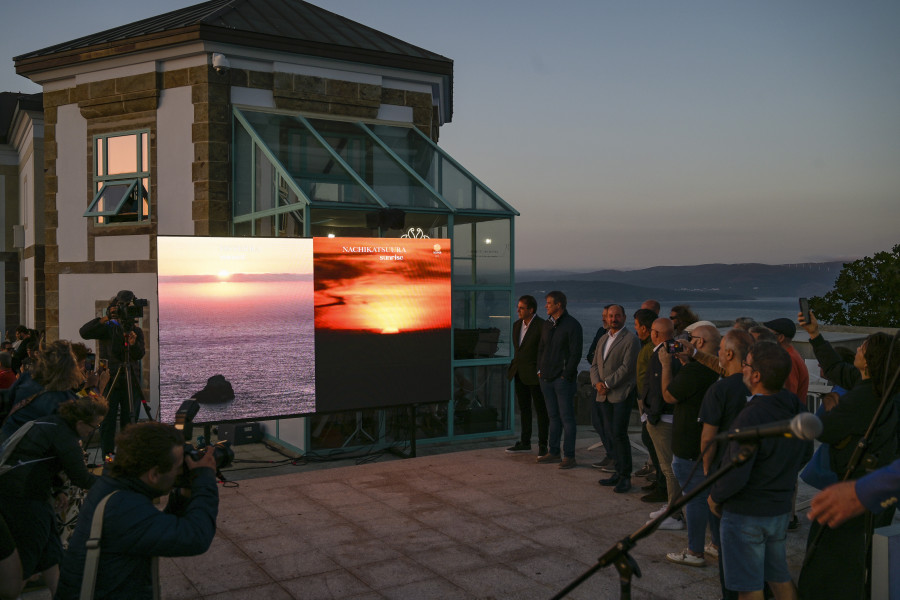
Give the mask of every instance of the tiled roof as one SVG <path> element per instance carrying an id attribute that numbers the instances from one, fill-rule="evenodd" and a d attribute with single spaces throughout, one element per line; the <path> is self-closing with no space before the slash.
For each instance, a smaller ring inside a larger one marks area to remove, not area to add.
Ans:
<path id="1" fill-rule="evenodd" d="M 195 39 L 226 42 L 257 47 L 422 71 L 452 76 L 452 60 L 300 0 L 211 0 L 202 3 L 24 54 L 14 58 L 19 74 L 25 74 L 35 69 L 177 43 L 170 39 L 177 35 L 179 43 Z M 65 55 L 75 60 L 64 60 Z"/>

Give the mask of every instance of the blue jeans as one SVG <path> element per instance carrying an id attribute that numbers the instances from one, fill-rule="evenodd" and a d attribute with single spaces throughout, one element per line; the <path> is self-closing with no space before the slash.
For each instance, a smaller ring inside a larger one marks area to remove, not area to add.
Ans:
<path id="1" fill-rule="evenodd" d="M 720 534 L 722 543 L 720 548 L 725 574 L 725 582 L 729 590 L 744 592 L 763 590 L 765 582 L 783 583 L 792 580 L 786 558 L 786 532 L 791 513 L 775 516 L 757 516 L 743 515 L 725 511 L 721 520 Z"/>
<path id="2" fill-rule="evenodd" d="M 632 455 L 630 441 L 628 435 L 628 428 L 633 400 L 629 398 L 619 403 L 604 402 L 598 403 L 603 417 L 603 424 L 606 430 L 606 434 L 612 443 L 613 455 L 617 476 L 621 478 L 630 478 L 632 471 Z"/>
<path id="3" fill-rule="evenodd" d="M 687 524 L 688 542 L 688 548 L 695 553 L 703 553 L 705 545 L 705 535 L 710 515 L 707 499 L 710 490 L 705 490 L 693 499 L 684 507 L 684 511 Z M 702 464 L 698 466 L 692 477 L 690 475 L 698 461 L 684 459 L 673 455 L 672 469 L 685 495 L 705 481 Z"/>
<path id="4" fill-rule="evenodd" d="M 574 458 L 575 454 L 576 424 L 574 404 L 574 398 L 576 390 L 576 382 L 564 380 L 560 377 L 550 381 L 541 380 L 540 384 L 545 400 L 550 421 L 549 428 L 549 452 L 556 455 L 560 454 L 560 441 L 562 437 L 562 454 L 568 458 Z"/>

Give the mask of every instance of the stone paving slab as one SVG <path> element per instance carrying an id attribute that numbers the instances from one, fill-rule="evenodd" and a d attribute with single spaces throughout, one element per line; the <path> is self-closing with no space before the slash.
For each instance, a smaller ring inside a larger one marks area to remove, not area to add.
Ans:
<path id="1" fill-rule="evenodd" d="M 220 490 L 219 528 L 211 549 L 203 556 L 161 560 L 163 600 L 203 600 L 223 598 L 305 599 L 509 599 L 549 598 L 596 563 L 597 558 L 613 544 L 639 528 L 658 505 L 640 502 L 642 479 L 635 478 L 632 492 L 620 495 L 596 484 L 605 475 L 589 465 L 603 457 L 603 450 L 588 451 L 596 436 L 584 435 L 577 442 L 578 468 L 562 471 L 555 465 L 537 465 L 533 455 L 503 453 L 508 440 L 471 450 L 333 468 L 292 467 L 287 474 L 238 480 Z M 633 597 L 647 599 L 719 599 L 718 573 L 714 563 L 702 569 L 667 563 L 664 554 L 686 547 L 686 532 L 658 531 L 631 551 L 644 576 L 633 581 Z M 619 598 L 617 573 L 605 568 L 570 594 L 569 598 Z M 809 527 L 804 518 L 800 532 L 788 534 L 789 566 L 797 577 Z M 26 599 L 49 598 L 45 590 L 24 595 Z M 801 486 L 800 502 L 809 498 L 813 490 Z M 645 454 L 635 449 L 635 466 L 642 464 Z"/>

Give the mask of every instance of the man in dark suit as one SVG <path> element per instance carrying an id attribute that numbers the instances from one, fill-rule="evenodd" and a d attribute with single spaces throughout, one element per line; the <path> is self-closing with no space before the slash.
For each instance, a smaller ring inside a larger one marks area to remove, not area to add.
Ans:
<path id="1" fill-rule="evenodd" d="M 515 393 L 521 416 L 521 439 L 513 446 L 507 449 L 507 453 L 531 452 L 532 422 L 532 403 L 538 423 L 539 456 L 545 455 L 547 450 L 549 419 L 537 372 L 537 356 L 543 322 L 541 318 L 536 316 L 537 305 L 534 296 L 524 295 L 518 300 L 517 307 L 518 320 L 513 324 L 513 334 L 514 356 L 508 370 L 508 378 L 514 381 Z"/>

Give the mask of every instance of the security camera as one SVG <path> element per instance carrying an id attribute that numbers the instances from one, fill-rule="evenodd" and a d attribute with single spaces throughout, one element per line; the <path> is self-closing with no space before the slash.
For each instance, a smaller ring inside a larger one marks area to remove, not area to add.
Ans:
<path id="1" fill-rule="evenodd" d="M 230 63 L 226 56 L 221 53 L 212 53 L 212 65 L 216 72 L 221 73 L 226 72 L 230 67 Z"/>

